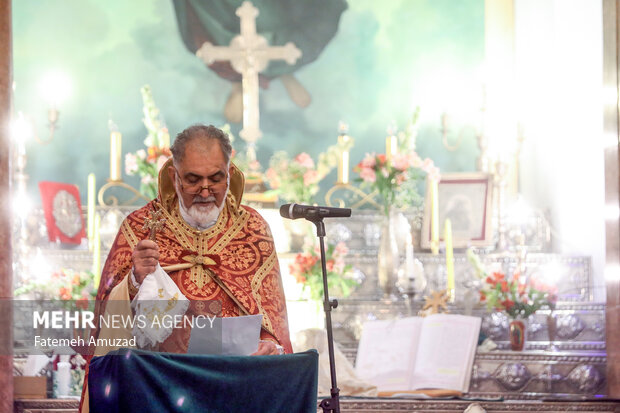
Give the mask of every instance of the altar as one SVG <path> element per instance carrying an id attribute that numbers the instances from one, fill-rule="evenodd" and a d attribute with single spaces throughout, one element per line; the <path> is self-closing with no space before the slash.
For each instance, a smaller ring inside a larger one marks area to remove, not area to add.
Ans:
<path id="1" fill-rule="evenodd" d="M 620 412 L 620 401 L 590 400 L 580 400 L 577 405 L 575 401 L 555 401 L 551 400 L 531 402 L 521 401 L 478 401 L 456 400 L 416 400 L 375 398 L 369 399 L 341 398 L 341 412 L 361 413 L 380 412 L 399 412 L 403 413 L 430 412 L 446 412 L 462 413 L 470 406 L 477 405 L 489 413 L 510 412 L 515 413 L 542 412 L 557 413 L 571 411 L 599 413 L 609 412 L 614 413 Z M 77 413 L 78 401 L 71 401 L 55 399 L 39 400 L 16 400 L 14 413 Z M 317 409 L 317 413 L 321 413 L 322 409 Z"/>
<path id="2" fill-rule="evenodd" d="M 535 400 L 586 400 L 590 398 L 605 398 L 607 386 L 605 304 L 593 300 L 590 258 L 583 256 L 569 256 L 544 252 L 544 227 L 538 220 L 528 238 L 533 252 L 520 256 L 514 251 L 502 254 L 479 250 L 483 261 L 513 268 L 521 264 L 533 273 L 542 268 L 553 268 L 563 281 L 558 290 L 558 302 L 553 309 L 541 309 L 530 317 L 525 350 L 511 351 L 508 336 L 508 319 L 504 313 L 488 312 L 478 302 L 477 285 L 473 269 L 463 251 L 453 254 L 456 277 L 454 303 L 448 303 L 447 312 L 455 314 L 464 313 L 482 318 L 481 334 L 495 342 L 496 350 L 478 350 L 471 373 L 471 384 L 466 395 L 468 399 L 485 401 L 499 410 L 507 406 L 497 400 L 520 400 L 523 407 Z M 332 311 L 335 342 L 350 362 L 355 365 L 357 347 L 363 324 L 366 320 L 396 319 L 418 314 L 431 291 L 445 289 L 446 281 L 446 258 L 424 250 L 414 252 L 424 269 L 425 285 L 424 290 L 403 292 L 386 298 L 380 289 L 377 274 L 377 232 L 381 216 L 377 211 L 358 210 L 351 217 L 330 220 L 327 225 L 328 236 L 335 240 L 346 241 L 350 249 L 345 259 L 361 276 L 362 281 L 349 297 L 339 298 L 339 306 Z M 343 409 L 360 409 L 416 409 L 421 408 L 454 411 L 463 407 L 465 401 L 434 401 L 344 398 Z M 88 250 L 53 248 L 39 249 L 50 266 L 69 266 L 77 271 L 86 270 L 92 266 L 93 256 Z M 131 211 L 132 207 L 98 207 L 105 223 L 112 217 L 120 219 Z M 279 254 L 285 283 L 292 283 L 287 268 L 296 251 L 286 251 Z M 274 210 L 265 209 L 260 212 L 268 218 L 273 229 L 284 228 L 285 221 Z M 102 231 L 103 251 L 115 234 L 114 230 Z M 415 211 L 406 215 L 410 222 L 421 222 Z M 289 321 L 293 330 L 298 320 L 292 317 Z M 593 409 L 607 405 L 593 403 Z M 106 253 L 102 251 L 100 261 L 104 262 Z M 46 245 L 45 237 L 41 237 L 41 245 Z M 288 237 L 292 234 L 279 234 Z"/>

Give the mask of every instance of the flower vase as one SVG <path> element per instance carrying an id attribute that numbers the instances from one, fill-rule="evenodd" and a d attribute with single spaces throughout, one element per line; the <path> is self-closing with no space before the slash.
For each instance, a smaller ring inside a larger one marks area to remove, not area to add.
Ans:
<path id="1" fill-rule="evenodd" d="M 293 252 L 297 252 L 302 251 L 306 238 L 311 237 L 313 234 L 314 225 L 310 222 L 304 219 L 293 220 L 285 219 L 284 222 L 284 226 L 287 231 L 287 234 L 289 238 L 289 251 Z"/>
<path id="2" fill-rule="evenodd" d="M 397 293 L 398 274 L 398 270 L 400 261 L 397 237 L 397 231 L 396 227 L 398 219 L 396 211 L 391 207 L 389 213 L 384 219 L 381 228 L 381 235 L 378 253 L 378 282 L 380 290 L 383 294 L 383 298 L 389 298 Z"/>
<path id="3" fill-rule="evenodd" d="M 509 335 L 511 350 L 516 351 L 522 351 L 525 347 L 526 338 L 527 330 L 527 320 L 519 318 L 510 321 L 509 326 Z"/>

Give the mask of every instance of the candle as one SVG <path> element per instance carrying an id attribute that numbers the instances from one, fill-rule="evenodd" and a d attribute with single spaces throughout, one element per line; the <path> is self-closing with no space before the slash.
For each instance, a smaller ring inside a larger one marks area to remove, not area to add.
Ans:
<path id="1" fill-rule="evenodd" d="M 454 291 L 455 287 L 454 272 L 454 259 L 453 252 L 452 235 L 451 222 L 449 218 L 447 218 L 444 223 L 444 237 L 446 252 L 447 286 L 449 301 L 454 302 Z"/>
<path id="2" fill-rule="evenodd" d="M 388 163 L 392 161 L 392 156 L 397 153 L 397 137 L 393 135 L 389 135 L 386 139 L 386 160 Z"/>
<path id="3" fill-rule="evenodd" d="M 94 232 L 95 199 L 96 179 L 94 173 L 89 173 L 87 181 L 87 236 L 89 243 L 89 248 L 92 252 L 92 244 Z"/>
<path id="4" fill-rule="evenodd" d="M 349 184 L 349 166 L 350 156 L 348 147 L 352 139 L 351 137 L 345 134 L 341 134 L 338 138 L 338 143 L 341 149 L 340 157 L 338 165 L 338 177 L 337 184 Z"/>
<path id="5" fill-rule="evenodd" d="M 110 181 L 121 181 L 121 157 L 122 137 L 121 133 L 116 131 L 112 131 L 110 135 Z"/>
<path id="6" fill-rule="evenodd" d="M 96 213 L 94 221 L 94 229 L 93 246 L 94 244 L 93 253 L 93 264 L 92 271 L 94 275 L 94 288 L 97 289 L 100 281 L 101 273 L 101 253 L 100 230 L 100 216 Z"/>
<path id="7" fill-rule="evenodd" d="M 438 184 L 436 179 L 429 180 L 431 201 L 431 250 L 434 255 L 438 254 L 439 244 L 439 227 L 438 204 Z"/>
<path id="8" fill-rule="evenodd" d="M 169 148 L 170 146 L 170 137 L 168 129 L 165 126 L 162 130 L 162 143 L 161 141 L 162 147 Z"/>

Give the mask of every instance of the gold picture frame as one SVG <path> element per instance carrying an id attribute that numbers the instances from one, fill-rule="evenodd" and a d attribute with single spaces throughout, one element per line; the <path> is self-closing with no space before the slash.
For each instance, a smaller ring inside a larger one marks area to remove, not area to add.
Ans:
<path id="1" fill-rule="evenodd" d="M 450 218 L 452 229 L 452 242 L 454 248 L 459 248 L 492 246 L 494 242 L 492 224 L 493 176 L 487 173 L 474 172 L 470 173 L 446 173 L 441 175 L 441 179 L 437 186 L 437 205 L 439 229 L 439 241 L 443 242 L 445 218 Z M 420 245 L 424 249 L 431 249 L 431 197 L 430 193 L 431 187 L 430 181 L 427 179 L 425 203 Z"/>

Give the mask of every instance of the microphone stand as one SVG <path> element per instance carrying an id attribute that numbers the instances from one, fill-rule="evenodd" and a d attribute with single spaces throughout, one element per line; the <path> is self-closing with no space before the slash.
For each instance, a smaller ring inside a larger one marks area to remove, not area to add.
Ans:
<path id="1" fill-rule="evenodd" d="M 331 383 L 331 397 L 322 400 L 319 406 L 323 409 L 323 413 L 330 412 L 340 413 L 339 398 L 339 390 L 337 386 L 334 350 L 332 325 L 331 318 L 331 312 L 332 308 L 337 308 L 339 302 L 335 299 L 330 302 L 329 297 L 324 243 L 325 229 L 324 223 L 322 217 L 307 217 L 307 219 L 315 224 L 317 229 L 317 235 L 319 238 L 322 270 L 324 293 L 324 300 L 323 304 L 326 320 L 326 324 Z"/>

